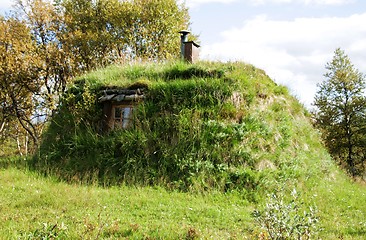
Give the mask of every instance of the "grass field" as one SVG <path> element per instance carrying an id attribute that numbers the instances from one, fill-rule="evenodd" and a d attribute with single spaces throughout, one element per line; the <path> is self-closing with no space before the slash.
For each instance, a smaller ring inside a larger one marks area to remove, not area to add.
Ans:
<path id="1" fill-rule="evenodd" d="M 256 207 L 264 204 L 261 200 L 257 203 L 249 202 L 238 193 L 234 192 L 225 194 L 212 192 L 206 194 L 171 192 L 161 188 L 119 186 L 107 188 L 93 185 L 69 184 L 57 181 L 49 177 L 43 177 L 36 173 L 28 170 L 14 167 L 9 167 L 0 169 L 0 210 L 1 214 L 0 229 L 0 239 L 256 239 L 260 231 L 251 214 Z M 323 239 L 365 239 L 366 235 L 366 187 L 347 181 L 341 175 L 332 180 L 325 179 L 317 184 L 309 183 L 313 185 L 311 192 L 303 192 L 301 201 L 307 201 L 317 206 L 320 219 L 319 230 L 319 237 Z"/>
<path id="2" fill-rule="evenodd" d="M 40 148 L 30 160 L 0 159 L 0 239 L 271 239 L 270 233 L 283 234 L 275 239 L 362 239 L 366 239 L 366 187 L 364 183 L 351 180 L 333 161 L 322 144 L 319 132 L 313 128 L 308 111 L 282 86 L 276 84 L 261 70 L 244 63 L 203 63 L 192 65 L 177 62 L 169 64 L 152 64 L 124 66 L 113 66 L 81 76 L 69 90 L 61 107 L 43 137 Z M 128 130 L 116 131 L 109 134 L 100 134 L 97 130 L 100 113 L 97 100 L 102 86 L 119 87 L 144 86 L 148 88 L 147 98 L 136 109 L 136 127 Z"/>
<path id="3" fill-rule="evenodd" d="M 213 193 L 205 195 L 174 192 L 168 192 L 164 189 L 151 187 L 137 188 L 123 186 L 119 187 L 105 188 L 94 186 L 70 185 L 39 176 L 35 173 L 13 168 L 0 170 L 0 208 L 1 212 L 0 235 L 2 239 L 32 238 L 36 239 L 40 236 L 57 234 L 59 238 L 76 239 L 113 239 L 117 238 L 140 239 L 175 239 L 210 238 L 216 239 L 241 238 L 249 233 L 252 226 L 250 216 L 253 206 L 236 194 L 225 195 L 218 193 Z"/>

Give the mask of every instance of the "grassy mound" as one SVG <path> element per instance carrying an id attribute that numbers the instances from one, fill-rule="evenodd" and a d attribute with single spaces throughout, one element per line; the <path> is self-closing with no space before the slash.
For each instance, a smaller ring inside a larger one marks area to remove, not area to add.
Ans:
<path id="1" fill-rule="evenodd" d="M 35 163 L 37 167 L 67 179 L 76 179 L 84 182 L 97 180 L 104 184 L 119 183 L 123 182 L 141 185 L 160 185 L 173 189 L 204 191 L 210 189 L 225 191 L 236 189 L 250 192 L 271 187 L 269 183 L 281 179 L 293 179 L 309 177 L 327 169 L 320 166 L 307 172 L 307 164 L 312 164 L 308 156 L 317 157 L 319 145 L 318 137 L 307 120 L 306 111 L 288 92 L 287 88 L 275 84 L 263 71 L 242 63 L 201 63 L 197 65 L 190 65 L 182 63 L 122 66 L 113 66 L 78 78 L 64 97 L 58 113 L 49 127 Z M 148 88 L 146 98 L 134 112 L 134 127 L 127 130 L 112 131 L 108 134 L 101 133 L 98 129 L 103 109 L 97 101 L 101 90 L 111 86 L 127 88 L 142 86 Z"/>
<path id="2" fill-rule="evenodd" d="M 293 231 L 292 239 L 300 239 L 296 234 L 302 232 L 314 239 L 364 239 L 366 232 L 366 207 L 363 203 L 366 198 L 365 186 L 352 182 L 335 165 L 322 145 L 317 131 L 313 129 L 306 111 L 288 92 L 287 88 L 275 84 L 263 71 L 242 63 L 201 63 L 194 65 L 179 63 L 114 66 L 82 76 L 76 80 L 64 97 L 56 115 L 49 127 L 37 156 L 32 161 L 32 167 L 38 171 L 29 171 L 26 160 L 0 162 L 0 209 L 4 210 L 3 220 L 0 225 L 0 236 L 7 238 L 34 239 L 42 238 L 133 239 L 269 239 L 271 233 Z M 100 90 L 117 86 L 125 88 L 143 87 L 147 89 L 145 99 L 134 112 L 135 123 L 133 128 L 105 133 L 100 132 L 101 107 L 98 101 Z M 262 226 L 269 222 L 270 230 Z M 115 185 L 106 188 L 100 185 Z M 318 225 L 310 221 L 319 220 Z M 314 217 L 311 209 L 316 209 Z"/>

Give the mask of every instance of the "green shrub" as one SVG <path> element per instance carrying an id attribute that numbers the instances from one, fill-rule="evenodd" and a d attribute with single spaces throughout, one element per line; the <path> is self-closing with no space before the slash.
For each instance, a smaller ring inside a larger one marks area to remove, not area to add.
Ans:
<path id="1" fill-rule="evenodd" d="M 259 226 L 263 231 L 260 233 L 261 239 L 309 239 L 316 238 L 319 230 L 318 224 L 319 220 L 316 208 L 313 206 L 306 208 L 295 189 L 291 193 L 291 199 L 287 200 L 283 192 L 271 193 L 266 200 L 266 204 L 262 210 L 255 210 L 252 215 Z"/>

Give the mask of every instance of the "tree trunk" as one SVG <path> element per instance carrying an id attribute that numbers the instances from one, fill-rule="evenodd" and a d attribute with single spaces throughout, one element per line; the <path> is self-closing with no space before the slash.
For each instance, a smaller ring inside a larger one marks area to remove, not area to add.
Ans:
<path id="1" fill-rule="evenodd" d="M 347 164 L 349 168 L 349 170 L 352 176 L 354 177 L 356 173 L 355 174 L 355 170 L 353 158 L 353 149 L 352 140 L 352 136 L 349 132 L 347 138 L 348 142 L 348 149 Z"/>

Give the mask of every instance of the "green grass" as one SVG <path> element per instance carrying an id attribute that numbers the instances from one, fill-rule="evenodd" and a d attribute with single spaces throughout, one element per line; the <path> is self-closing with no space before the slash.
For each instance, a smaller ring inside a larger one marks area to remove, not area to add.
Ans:
<path id="1" fill-rule="evenodd" d="M 261 70 L 243 63 L 222 63 L 202 62 L 196 65 L 175 62 L 162 64 L 140 64 L 125 66 L 113 66 L 93 72 L 78 78 L 64 97 L 61 106 L 43 138 L 40 150 L 30 161 L 3 160 L 0 165 L 0 209 L 3 214 L 0 226 L 0 238 L 21 238 L 26 239 L 55 234 L 61 239 L 117 239 L 256 239 L 262 231 L 251 215 L 255 208 L 264 209 L 268 194 L 282 190 L 288 195 L 293 189 L 300 193 L 299 204 L 317 207 L 319 219 L 319 237 L 323 239 L 366 239 L 366 189 L 364 185 L 352 182 L 334 163 L 321 143 L 320 134 L 312 127 L 307 110 L 282 86 L 276 84 Z M 104 134 L 97 131 L 100 108 L 97 101 L 99 91 L 109 86 L 143 86 L 148 89 L 146 99 L 135 111 L 135 128 Z"/>
<path id="2" fill-rule="evenodd" d="M 124 186 L 105 188 L 93 185 L 73 184 L 64 183 L 28 170 L 9 166 L 0 170 L 0 208 L 1 212 L 0 231 L 0 239 L 30 239 L 57 233 L 58 239 L 193 239 L 235 239 L 253 239 L 260 231 L 251 215 L 254 209 L 265 203 L 261 201 L 256 204 L 248 202 L 243 195 L 237 192 L 226 193 L 212 192 L 203 194 L 168 191 L 159 187 L 132 187 Z M 316 205 L 319 213 L 321 230 L 319 236 L 323 239 L 364 239 L 366 232 L 366 207 L 364 203 L 366 196 L 366 190 L 364 186 L 348 181 L 344 175 L 336 173 L 332 179 L 325 179 L 321 181 L 306 183 L 308 187 L 297 188 L 306 204 Z"/>
<path id="3" fill-rule="evenodd" d="M 251 227 L 250 213 L 253 206 L 236 194 L 230 194 L 212 193 L 207 195 L 173 192 L 169 192 L 161 188 L 143 187 L 122 187 L 103 188 L 96 186 L 86 186 L 74 184 L 68 184 L 41 177 L 32 172 L 11 168 L 0 170 L 0 208 L 2 213 L 0 227 L 0 238 L 7 239 L 25 238 L 38 230 L 44 230 L 44 224 L 51 226 L 57 224 L 56 231 L 70 239 L 96 239 L 97 234 L 102 239 L 113 239 L 117 238 L 140 239 L 144 238 L 157 239 L 185 239 L 187 235 L 193 234 L 200 238 L 226 239 L 230 237 L 239 238 L 248 234 Z"/>
<path id="4" fill-rule="evenodd" d="M 274 184 L 268 185 L 263 179 L 276 179 L 279 172 L 287 177 L 294 177 L 292 158 L 303 150 L 297 148 L 295 144 L 297 136 L 293 132 L 296 122 L 306 122 L 305 111 L 296 99 L 292 98 L 285 87 L 277 85 L 261 70 L 243 63 L 222 63 L 202 62 L 196 65 L 174 62 L 162 64 L 140 64 L 124 66 L 113 66 L 87 74 L 78 78 L 65 95 L 59 111 L 44 136 L 40 151 L 34 162 L 36 168 L 68 180 L 78 178 L 85 180 L 92 175 L 97 175 L 100 181 L 107 184 L 124 183 L 143 186 L 156 184 L 170 189 L 206 191 L 212 189 L 220 191 L 245 190 L 253 201 Z M 100 124 L 101 108 L 97 101 L 101 89 L 112 86 L 121 86 L 126 88 L 138 85 L 147 87 L 146 99 L 139 104 L 135 112 L 135 128 L 108 134 L 101 134 L 97 129 Z M 274 166 L 273 171 L 264 172 L 258 170 L 265 161 Z"/>

